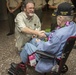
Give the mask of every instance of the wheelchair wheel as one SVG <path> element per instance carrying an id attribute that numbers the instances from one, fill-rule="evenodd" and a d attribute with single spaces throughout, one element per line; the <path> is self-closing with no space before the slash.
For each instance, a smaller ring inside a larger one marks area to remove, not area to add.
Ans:
<path id="1" fill-rule="evenodd" d="M 66 73 L 68 70 L 68 66 L 66 65 L 64 65 L 61 71 L 61 73 Z"/>

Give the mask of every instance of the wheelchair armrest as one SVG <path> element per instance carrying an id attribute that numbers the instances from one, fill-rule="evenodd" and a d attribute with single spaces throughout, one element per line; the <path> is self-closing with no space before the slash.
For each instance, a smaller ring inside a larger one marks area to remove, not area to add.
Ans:
<path id="1" fill-rule="evenodd" d="M 37 50 L 36 53 L 41 55 L 42 56 L 43 56 L 50 58 L 54 58 L 52 59 L 57 58 L 53 55 L 49 54 L 49 53 Z"/>

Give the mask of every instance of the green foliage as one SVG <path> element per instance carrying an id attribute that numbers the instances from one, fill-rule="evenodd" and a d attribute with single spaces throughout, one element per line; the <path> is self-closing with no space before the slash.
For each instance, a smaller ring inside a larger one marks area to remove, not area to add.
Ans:
<path id="1" fill-rule="evenodd" d="M 48 29 L 45 29 L 45 32 L 50 32 L 50 28 L 46 28 Z"/>

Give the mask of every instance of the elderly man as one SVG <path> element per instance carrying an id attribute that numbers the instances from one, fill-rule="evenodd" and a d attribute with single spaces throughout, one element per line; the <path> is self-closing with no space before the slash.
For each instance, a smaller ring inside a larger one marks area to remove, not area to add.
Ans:
<path id="1" fill-rule="evenodd" d="M 57 10 L 54 15 L 57 15 L 57 22 L 58 26 L 57 29 L 49 33 L 45 33 L 48 38 L 48 42 L 47 40 L 46 42 L 39 39 L 35 38 L 29 43 L 26 44 L 23 49 L 20 55 L 21 57 L 22 62 L 25 63 L 26 63 L 28 59 L 28 55 L 29 55 L 36 51 L 37 50 L 46 51 L 44 52 L 52 53 L 50 54 L 57 56 L 55 57 L 60 58 L 61 56 L 63 47 L 68 37 L 72 36 L 72 34 L 73 36 L 75 32 L 76 34 L 76 24 L 72 21 L 73 17 L 73 13 L 72 9 L 71 4 L 65 2 L 63 3 L 62 3 L 59 5 Z M 36 56 L 38 62 L 35 68 L 35 70 L 41 73 L 49 72 L 53 70 L 53 65 L 54 67 L 57 63 L 56 60 L 52 59 L 51 60 L 49 59 L 40 58 L 39 61 L 37 57 L 39 56 Z"/>
<path id="2" fill-rule="evenodd" d="M 34 34 L 35 37 L 35 35 L 44 36 L 42 35 L 46 36 L 44 34 L 40 34 L 40 31 L 38 30 L 41 30 L 41 25 L 40 21 L 38 17 L 34 12 L 34 10 L 35 6 L 33 1 L 27 0 L 29 1 L 26 0 L 26 2 L 25 0 L 23 4 L 25 5 L 23 5 L 24 9 L 24 10 L 17 15 L 15 19 L 15 32 L 16 42 L 16 46 L 19 51 L 21 51 L 22 48 L 26 42 L 30 41 L 30 40 Z"/>
<path id="3" fill-rule="evenodd" d="M 51 13 L 54 13 L 52 12 L 56 11 L 57 8 L 59 4 L 64 3 L 62 2 L 66 2 L 71 3 L 71 0 L 50 0 L 48 1 L 49 9 L 51 9 Z M 51 31 L 55 29 L 57 26 L 56 16 L 52 15 L 51 16 Z"/>

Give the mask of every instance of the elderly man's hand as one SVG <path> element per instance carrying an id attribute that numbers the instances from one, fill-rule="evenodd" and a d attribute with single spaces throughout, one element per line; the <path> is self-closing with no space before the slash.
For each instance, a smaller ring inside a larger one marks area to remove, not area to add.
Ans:
<path id="1" fill-rule="evenodd" d="M 39 42 L 41 40 L 37 38 L 36 41 L 37 42 Z"/>
<path id="2" fill-rule="evenodd" d="M 45 32 L 46 31 L 41 30 L 43 31 L 39 31 L 38 36 L 40 38 L 45 38 L 46 37 Z"/>

